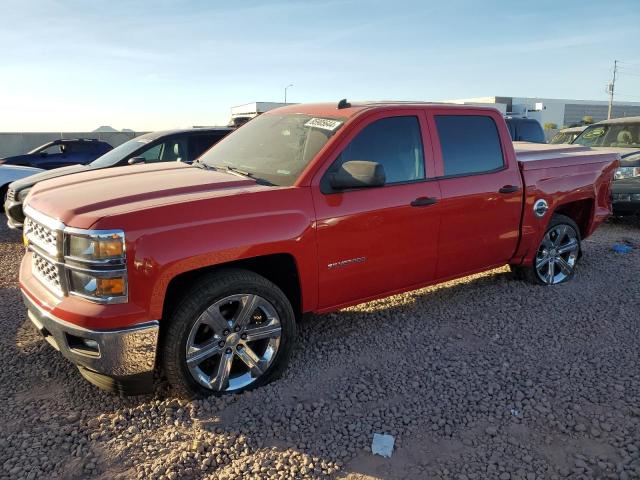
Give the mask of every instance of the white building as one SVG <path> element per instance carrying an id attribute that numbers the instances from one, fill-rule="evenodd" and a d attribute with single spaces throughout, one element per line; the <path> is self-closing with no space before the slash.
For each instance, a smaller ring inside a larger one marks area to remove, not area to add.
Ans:
<path id="1" fill-rule="evenodd" d="M 273 109 L 288 105 L 292 105 L 292 103 L 272 102 L 253 102 L 237 106 L 231 107 L 231 115 L 232 119 L 237 118 L 253 118 L 261 114 Z"/>
<path id="2" fill-rule="evenodd" d="M 525 116 L 536 119 L 543 125 L 547 123 L 553 123 L 560 127 L 581 123 L 582 117 L 591 116 L 595 122 L 607 119 L 608 101 L 586 100 L 557 99 L 530 97 L 516 97 L 494 96 L 492 97 L 480 97 L 464 99 L 447 100 L 447 102 L 462 104 L 490 104 L 503 105 L 507 113 L 517 116 Z M 633 116 L 640 116 L 640 102 L 621 102 L 615 101 L 613 106 L 612 113 L 613 118 Z"/>

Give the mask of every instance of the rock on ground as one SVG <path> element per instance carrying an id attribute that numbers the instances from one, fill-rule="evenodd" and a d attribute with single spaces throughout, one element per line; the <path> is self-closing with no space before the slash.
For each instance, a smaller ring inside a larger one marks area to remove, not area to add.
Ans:
<path id="1" fill-rule="evenodd" d="M 514 280 L 505 268 L 305 320 L 300 327 L 300 341 L 283 379 L 247 394 L 190 402 L 173 399 L 161 382 L 155 395 L 121 398 L 98 390 L 84 381 L 75 368 L 44 342 L 26 318 L 17 283 L 17 268 L 23 251 L 18 234 L 0 228 L 0 479 L 66 478 L 137 479 L 333 478 L 362 479 L 380 478 L 481 479 L 640 478 L 640 247 L 629 254 L 614 254 L 610 245 L 627 240 L 640 246 L 640 228 L 636 223 L 608 224 L 584 244 L 584 257 L 573 282 L 545 289 Z M 393 435 L 397 441 L 391 459 L 371 455 L 370 446 L 374 431 Z"/>

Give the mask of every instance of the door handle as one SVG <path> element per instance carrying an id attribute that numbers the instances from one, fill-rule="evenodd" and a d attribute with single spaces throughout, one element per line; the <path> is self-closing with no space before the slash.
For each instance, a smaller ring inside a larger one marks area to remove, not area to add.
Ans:
<path id="1" fill-rule="evenodd" d="M 520 190 L 520 188 L 519 186 L 511 185 L 506 185 L 499 189 L 499 193 L 507 194 L 508 193 L 512 193 L 516 192 Z"/>
<path id="2" fill-rule="evenodd" d="M 432 205 L 437 203 L 438 199 L 434 197 L 418 197 L 418 198 L 412 201 L 411 204 L 412 207 L 419 207 Z"/>

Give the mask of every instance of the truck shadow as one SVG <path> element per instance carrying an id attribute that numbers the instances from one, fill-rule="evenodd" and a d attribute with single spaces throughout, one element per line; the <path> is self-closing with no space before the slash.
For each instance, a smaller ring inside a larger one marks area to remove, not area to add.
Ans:
<path id="1" fill-rule="evenodd" d="M 316 444 L 299 449 L 302 438 L 296 431 L 295 421 L 315 403 L 322 402 L 321 410 L 340 399 L 331 398 L 338 381 L 345 376 L 346 369 L 366 369 L 365 379 L 376 374 L 380 355 L 376 348 L 362 350 L 357 362 L 348 365 L 332 362 L 321 365 L 313 358 L 341 351 L 328 349 L 327 345 L 345 344 L 362 335 L 362 329 L 386 331 L 399 330 L 407 317 L 437 309 L 436 305 L 451 301 L 464 302 L 471 289 L 481 296 L 484 288 L 507 282 L 510 277 L 506 272 L 495 272 L 475 277 L 465 282 L 435 287 L 358 306 L 333 314 L 309 317 L 300 323 L 300 341 L 282 378 L 274 383 L 245 394 L 188 402 L 173 398 L 161 378 L 157 378 L 155 394 L 135 397 L 120 397 L 97 389 L 82 379 L 76 368 L 45 342 L 25 314 L 18 287 L 0 288 L 0 301 L 5 307 L 0 314 L 0 323 L 6 332 L 2 337 L 0 359 L 6 367 L 0 371 L 0 381 L 4 386 L 0 394 L 0 401 L 13 406 L 2 413 L 4 430 L 1 436 L 29 432 L 37 436 L 60 429 L 79 432 L 68 448 L 79 450 L 80 457 L 66 449 L 54 445 L 47 453 L 52 461 L 59 462 L 66 478 L 80 478 L 88 473 L 85 464 L 94 463 L 98 472 L 121 473 L 128 477 L 138 467 L 129 460 L 143 442 L 156 445 L 159 458 L 169 459 L 172 451 L 189 451 L 201 449 L 221 451 L 246 441 L 246 447 L 275 457 L 275 451 L 305 451 L 333 469 L 332 438 L 349 417 L 327 424 L 323 416 L 314 417 L 313 428 L 317 433 Z M 12 416 L 11 410 L 33 411 L 36 406 L 38 411 L 50 408 L 55 413 L 39 423 L 34 417 Z M 452 335 L 440 324 L 433 323 L 427 314 L 423 320 L 424 327 L 438 332 L 433 339 Z M 232 469 L 235 461 L 223 455 L 209 464 L 219 469 Z M 278 405 L 267 412 L 253 412 L 256 405 Z M 391 405 L 402 400 L 391 394 L 384 398 Z"/>

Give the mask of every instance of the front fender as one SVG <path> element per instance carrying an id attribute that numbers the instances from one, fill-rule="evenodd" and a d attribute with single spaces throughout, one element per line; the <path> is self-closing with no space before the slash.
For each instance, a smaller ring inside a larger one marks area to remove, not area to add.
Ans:
<path id="1" fill-rule="evenodd" d="M 190 215 L 188 221 L 170 222 L 161 226 L 137 231 L 127 237 L 127 249 L 133 252 L 132 259 L 128 254 L 129 276 L 129 299 L 147 309 L 150 320 L 161 318 L 167 289 L 172 279 L 181 274 L 204 268 L 262 256 L 283 253 L 292 255 L 297 265 L 303 300 L 303 310 L 307 311 L 317 307 L 317 270 L 314 215 L 308 188 L 293 188 L 264 195 L 255 195 L 245 212 L 237 214 L 238 208 L 227 210 L 219 203 L 210 211 L 204 204 L 198 210 L 200 215 Z M 222 212 L 229 211 L 228 215 L 210 215 L 212 211 Z"/>

